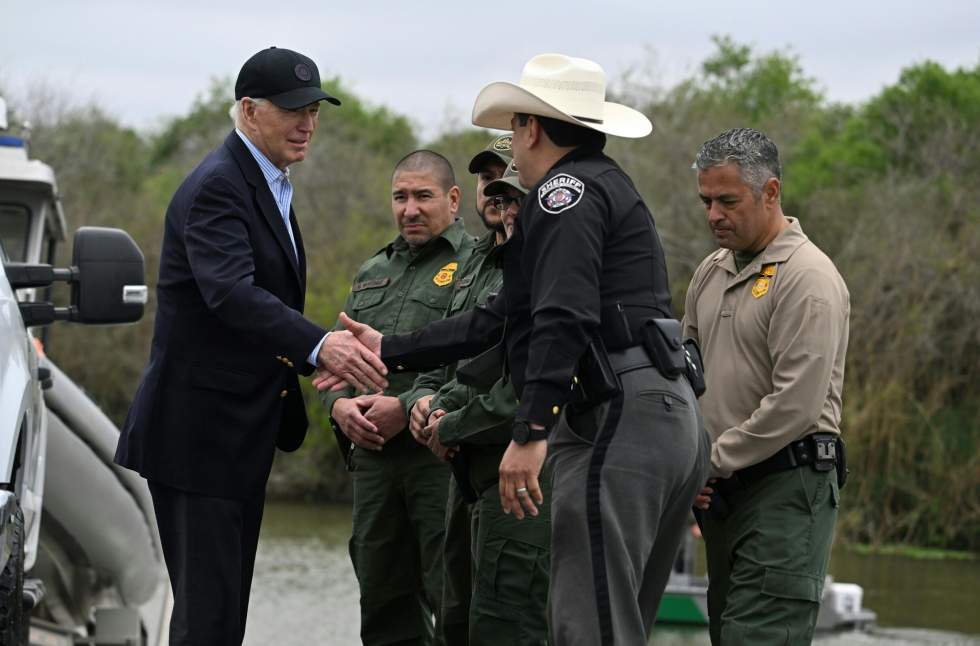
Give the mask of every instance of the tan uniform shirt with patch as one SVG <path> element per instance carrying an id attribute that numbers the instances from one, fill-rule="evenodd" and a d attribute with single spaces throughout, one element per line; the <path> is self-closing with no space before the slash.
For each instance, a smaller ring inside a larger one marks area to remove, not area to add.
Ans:
<path id="1" fill-rule="evenodd" d="M 699 340 L 704 356 L 707 391 L 700 401 L 707 429 L 712 439 L 712 477 L 729 477 L 732 472 L 764 460 L 789 443 L 815 432 L 840 433 L 841 398 L 848 333 L 849 297 L 846 285 L 831 260 L 806 237 L 797 220 L 788 217 L 790 224 L 747 266 L 737 272 L 732 250 L 722 249 L 708 256 L 696 270 L 687 292 L 683 334 Z"/>

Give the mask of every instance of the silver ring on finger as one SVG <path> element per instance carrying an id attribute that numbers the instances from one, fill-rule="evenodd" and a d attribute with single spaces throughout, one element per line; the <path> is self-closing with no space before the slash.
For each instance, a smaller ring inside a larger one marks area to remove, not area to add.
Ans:
<path id="1" fill-rule="evenodd" d="M 526 487 L 521 487 L 516 489 L 516 494 L 520 495 L 521 494 L 527 494 L 528 490 Z"/>

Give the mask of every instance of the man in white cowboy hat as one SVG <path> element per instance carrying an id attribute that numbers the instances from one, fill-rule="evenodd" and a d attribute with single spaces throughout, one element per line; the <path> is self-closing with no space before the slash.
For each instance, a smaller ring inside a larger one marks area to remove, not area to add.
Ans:
<path id="1" fill-rule="evenodd" d="M 553 644 L 645 644 L 692 504 L 707 473 L 709 441 L 700 424 L 695 395 L 686 377 L 679 323 L 673 319 L 663 250 L 650 213 L 627 175 L 602 152 L 607 134 L 634 138 L 648 135 L 653 126 L 642 113 L 605 100 L 605 74 L 595 62 L 556 54 L 535 56 L 526 64 L 519 84 L 500 82 L 487 85 L 475 100 L 473 124 L 513 131 L 512 149 L 521 184 L 529 189 L 504 259 L 504 286 L 500 296 L 485 307 L 435 323 L 410 334 L 385 336 L 347 319 L 348 329 L 395 371 L 414 369 L 479 353 L 503 337 L 507 365 L 519 399 L 511 441 L 499 467 L 499 491 L 504 510 L 521 519 L 544 502 L 538 478 L 547 452 L 553 477 L 550 618 Z"/>

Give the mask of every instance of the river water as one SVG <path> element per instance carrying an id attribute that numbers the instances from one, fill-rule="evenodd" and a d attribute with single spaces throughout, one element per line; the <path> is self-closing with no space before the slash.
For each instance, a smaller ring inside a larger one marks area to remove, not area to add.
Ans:
<path id="1" fill-rule="evenodd" d="M 359 642 L 358 589 L 346 550 L 352 520 L 347 506 L 273 503 L 267 506 L 256 561 L 246 639 L 246 646 L 356 646 Z M 836 548 L 831 561 L 831 573 L 837 581 L 856 583 L 864 587 L 864 606 L 878 613 L 878 628 L 869 634 L 847 633 L 820 635 L 815 642 L 823 646 L 930 646 L 942 644 L 980 646 L 980 561 L 922 560 L 891 556 L 867 556 Z M 656 628 L 650 642 L 659 646 L 707 646 L 709 642 L 705 629 Z"/>

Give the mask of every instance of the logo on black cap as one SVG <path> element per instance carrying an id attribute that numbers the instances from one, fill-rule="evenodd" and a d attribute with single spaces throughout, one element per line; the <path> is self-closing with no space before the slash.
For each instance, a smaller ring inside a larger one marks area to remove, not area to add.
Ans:
<path id="1" fill-rule="evenodd" d="M 303 63 L 298 63 L 294 68 L 294 73 L 297 78 L 301 81 L 306 82 L 310 81 L 312 77 L 312 72 L 308 66 Z"/>

